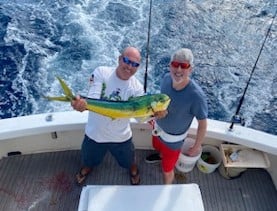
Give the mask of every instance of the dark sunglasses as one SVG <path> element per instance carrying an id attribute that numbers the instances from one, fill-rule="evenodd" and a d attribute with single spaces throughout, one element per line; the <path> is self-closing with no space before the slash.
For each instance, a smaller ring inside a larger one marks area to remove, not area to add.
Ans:
<path id="1" fill-rule="evenodd" d="M 191 65 L 188 63 L 182 63 L 175 61 L 173 61 L 170 63 L 172 67 L 177 68 L 180 66 L 182 69 L 186 69 L 190 68 Z"/>
<path id="2" fill-rule="evenodd" d="M 123 61 L 124 63 L 132 66 L 133 67 L 138 67 L 140 64 L 136 62 L 129 60 L 129 58 L 127 57 L 123 57 Z"/>

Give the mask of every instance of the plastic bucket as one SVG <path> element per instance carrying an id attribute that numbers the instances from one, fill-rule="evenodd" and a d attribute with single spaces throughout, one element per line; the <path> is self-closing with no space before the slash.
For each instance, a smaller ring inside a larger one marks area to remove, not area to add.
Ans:
<path id="1" fill-rule="evenodd" d="M 197 155 L 193 157 L 186 155 L 186 153 L 189 149 L 190 148 L 194 145 L 195 141 L 194 139 L 190 138 L 186 138 L 181 150 L 181 152 L 179 156 L 178 160 L 175 166 L 178 171 L 185 173 L 192 171 L 197 161 L 200 158 L 202 151 L 201 149 Z"/>
<path id="2" fill-rule="evenodd" d="M 222 159 L 220 151 L 215 147 L 210 145 L 206 145 L 202 147 L 202 154 L 198 161 L 197 162 L 197 166 L 200 171 L 204 173 L 211 173 L 215 171 L 219 166 L 222 161 Z M 203 160 L 204 158 L 204 156 L 206 156 L 205 161 Z"/>
<path id="3" fill-rule="evenodd" d="M 226 179 L 233 179 L 238 177 L 242 175 L 241 174 L 247 170 L 247 168 L 235 167 L 225 167 L 223 163 L 222 162 L 218 169 L 221 176 L 222 176 Z"/>

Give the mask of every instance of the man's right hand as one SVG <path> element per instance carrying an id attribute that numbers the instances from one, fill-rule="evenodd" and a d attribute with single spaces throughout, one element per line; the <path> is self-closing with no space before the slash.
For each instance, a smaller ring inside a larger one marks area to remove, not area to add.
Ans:
<path id="1" fill-rule="evenodd" d="M 155 112 L 153 116 L 157 119 L 160 119 L 165 117 L 168 113 L 168 111 L 166 110 L 162 110 L 164 111 L 159 111 Z"/>
<path id="2" fill-rule="evenodd" d="M 80 98 L 80 97 L 78 94 L 75 99 L 71 101 L 71 106 L 76 110 L 82 112 L 86 110 L 87 110 L 86 107 L 87 103 L 85 99 Z"/>

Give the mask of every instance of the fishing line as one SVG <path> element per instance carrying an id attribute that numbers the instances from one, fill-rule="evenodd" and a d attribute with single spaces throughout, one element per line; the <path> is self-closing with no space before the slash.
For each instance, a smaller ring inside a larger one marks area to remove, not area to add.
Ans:
<path id="1" fill-rule="evenodd" d="M 149 54 L 150 38 L 151 21 L 152 5 L 152 0 L 150 0 L 149 16 L 148 27 L 148 33 L 147 42 L 146 57 L 146 67 L 144 77 L 144 91 L 146 94 L 147 90 L 147 84 L 148 72 L 148 68 Z"/>
<path id="2" fill-rule="evenodd" d="M 244 125 L 244 120 L 239 114 L 240 110 L 244 100 L 245 95 L 249 85 L 252 78 L 252 76 L 256 68 L 258 60 L 259 60 L 261 53 L 264 47 L 266 41 L 268 37 L 272 27 L 274 20 L 276 16 L 277 10 L 276 10 L 271 23 L 267 31 L 267 33 L 261 47 L 257 58 L 253 67 L 249 78 L 243 93 L 242 97 L 240 99 L 239 104 L 236 111 L 235 115 L 232 117 L 232 121 L 230 126 L 229 129 L 230 130 L 232 130 L 234 125 L 234 123 L 239 123 L 243 125 Z"/>

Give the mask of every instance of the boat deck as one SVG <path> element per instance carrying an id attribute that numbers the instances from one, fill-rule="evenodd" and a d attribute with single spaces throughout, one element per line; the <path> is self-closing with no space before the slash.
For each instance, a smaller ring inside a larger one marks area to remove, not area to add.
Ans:
<path id="1" fill-rule="evenodd" d="M 17 155 L 6 157 L 0 160 L 0 210 L 14 211 L 29 210 L 49 210 L 53 211 L 58 210 L 75 211 L 78 209 L 79 199 L 82 188 L 75 184 L 75 174 L 80 167 L 80 150 L 71 150 L 73 151 L 52 152 L 27 155 Z M 271 211 L 276 210 L 277 204 L 277 192 L 273 183 L 268 173 L 262 169 L 249 169 L 238 178 L 230 180 L 223 178 L 218 171 L 210 174 L 204 174 L 195 167 L 192 172 L 186 174 L 185 178 L 179 176 L 176 183 L 197 183 L 201 190 L 204 207 L 206 211 L 238 210 L 243 211 Z M 121 168 L 108 153 L 104 160 L 91 174 L 86 180 L 86 184 L 91 185 L 130 185 L 128 171 Z M 141 180 L 141 184 L 146 185 L 162 184 L 162 176 L 159 164 L 145 164 L 144 159 L 152 150 L 137 150 L 137 160 L 140 168 Z"/>

